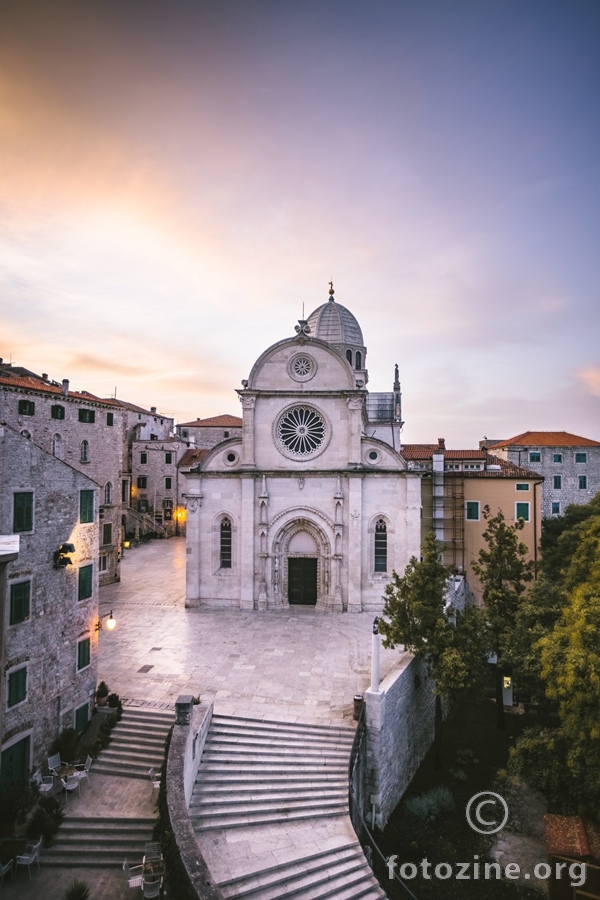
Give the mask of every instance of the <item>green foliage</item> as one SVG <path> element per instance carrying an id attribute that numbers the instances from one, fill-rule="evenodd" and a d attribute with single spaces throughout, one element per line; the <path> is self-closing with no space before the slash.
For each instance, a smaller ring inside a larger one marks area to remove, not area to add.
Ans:
<path id="1" fill-rule="evenodd" d="M 406 801 L 405 808 L 408 814 L 422 822 L 430 824 L 436 821 L 441 815 L 453 811 L 455 807 L 454 800 L 451 792 L 447 786 L 438 786 L 416 797 L 410 799 Z"/>
<path id="2" fill-rule="evenodd" d="M 108 686 L 105 681 L 101 681 L 98 685 L 96 691 L 96 698 L 108 697 L 110 691 Z"/>
<path id="3" fill-rule="evenodd" d="M 109 693 L 107 700 L 107 705 L 111 708 L 116 709 L 122 707 L 121 701 L 119 695 L 113 692 L 114 693 Z"/>
<path id="4" fill-rule="evenodd" d="M 68 886 L 63 896 L 63 900 L 89 900 L 91 894 L 91 890 L 87 883 L 77 879 L 74 879 Z"/>
<path id="5" fill-rule="evenodd" d="M 17 824 L 24 822 L 37 803 L 39 795 L 38 789 L 32 784 L 13 783 L 3 788 L 0 794 L 0 838 L 9 837 L 13 835 Z"/>
<path id="6" fill-rule="evenodd" d="M 60 802 L 55 798 L 51 796 L 44 796 L 39 799 L 38 804 L 32 815 L 28 821 L 26 835 L 28 839 L 37 840 L 41 835 L 44 839 L 44 846 L 51 846 L 54 836 L 57 832 L 64 818 L 64 809 Z"/>
<path id="7" fill-rule="evenodd" d="M 428 673 L 434 680 L 436 694 L 448 700 L 478 681 L 485 660 L 485 624 L 479 610 L 470 606 L 464 611 L 452 611 L 448 614 L 445 608 L 446 585 L 452 571 L 440 562 L 442 546 L 430 531 L 423 542 L 422 561 L 412 558 L 407 566 L 403 578 L 393 571 L 391 582 L 384 588 L 385 601 L 383 613 L 390 621 L 380 620 L 379 629 L 384 638 L 383 643 L 386 648 L 401 644 L 424 662 Z"/>
<path id="8" fill-rule="evenodd" d="M 74 728 L 70 727 L 64 729 L 58 736 L 50 747 L 49 755 L 59 754 L 62 761 L 67 763 L 71 763 L 77 760 L 78 756 L 79 734 Z"/>

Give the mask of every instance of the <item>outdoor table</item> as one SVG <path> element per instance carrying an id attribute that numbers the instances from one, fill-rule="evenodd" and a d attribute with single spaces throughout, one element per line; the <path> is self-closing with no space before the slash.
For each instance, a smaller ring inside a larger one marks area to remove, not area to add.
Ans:
<path id="1" fill-rule="evenodd" d="M 77 772 L 76 766 L 71 764 L 67 764 L 59 767 L 55 770 L 57 775 L 62 778 L 66 778 L 67 776 L 76 774 Z"/>

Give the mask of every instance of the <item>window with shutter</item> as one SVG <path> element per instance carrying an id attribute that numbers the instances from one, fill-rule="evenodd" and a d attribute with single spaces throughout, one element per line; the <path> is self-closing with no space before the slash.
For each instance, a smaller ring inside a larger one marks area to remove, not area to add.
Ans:
<path id="1" fill-rule="evenodd" d="M 29 532 L 33 531 L 33 492 L 16 492 L 14 495 L 13 518 L 13 532 L 18 533 Z"/>
<path id="2" fill-rule="evenodd" d="M 94 490 L 82 490 L 80 493 L 80 519 L 81 523 L 94 523 Z"/>
<path id="3" fill-rule="evenodd" d="M 33 416 L 35 412 L 35 402 L 28 400 L 19 400 L 18 407 L 18 411 L 20 415 Z"/>
<path id="4" fill-rule="evenodd" d="M 526 522 L 530 521 L 529 520 L 529 512 L 530 504 L 527 502 L 520 502 L 516 504 L 516 510 L 515 519 L 522 519 Z"/>
<path id="5" fill-rule="evenodd" d="M 53 405 L 51 408 L 51 418 L 58 420 L 65 420 L 65 408 L 60 405 Z"/>
<path id="6" fill-rule="evenodd" d="M 472 521 L 479 521 L 480 515 L 480 505 L 479 501 L 466 501 L 466 519 Z"/>
<path id="7" fill-rule="evenodd" d="M 27 694 L 27 667 L 24 667 L 8 674 L 8 707 L 12 707 L 26 700 Z"/>
<path id="8" fill-rule="evenodd" d="M 110 545 L 112 542 L 112 524 L 108 523 L 103 525 L 103 530 L 102 541 L 103 545 Z"/>
<path id="9" fill-rule="evenodd" d="M 76 709 L 75 714 L 75 729 L 79 732 L 83 731 L 87 724 L 89 720 L 89 707 L 87 703 Z"/>
<path id="10" fill-rule="evenodd" d="M 147 476 L 138 476 L 137 479 L 137 487 L 143 489 L 147 488 Z"/>
<path id="11" fill-rule="evenodd" d="M 77 647 L 77 669 L 78 671 L 87 667 L 90 663 L 90 639 L 86 637 L 86 639 L 79 641 Z"/>
<path id="12" fill-rule="evenodd" d="M 78 600 L 82 600 L 90 598 L 92 596 L 93 588 L 93 564 L 80 567 L 78 575 Z"/>
<path id="13" fill-rule="evenodd" d="M 172 488 L 172 478 L 170 477 L 166 477 L 165 480 L 165 490 L 171 490 Z"/>
<path id="14" fill-rule="evenodd" d="M 10 585 L 10 609 L 9 624 L 14 625 L 28 620 L 30 616 L 30 605 L 31 585 L 31 581 L 25 581 Z"/>
<path id="15" fill-rule="evenodd" d="M 91 409 L 79 409 L 78 414 L 79 422 L 91 424 L 95 423 L 95 410 Z"/>
<path id="16" fill-rule="evenodd" d="M 172 464 L 172 452 L 166 452 L 165 455 L 165 464 Z"/>
<path id="17" fill-rule="evenodd" d="M 114 413 L 110 412 L 108 412 L 106 418 L 106 422 L 107 426 L 113 426 L 114 424 Z"/>

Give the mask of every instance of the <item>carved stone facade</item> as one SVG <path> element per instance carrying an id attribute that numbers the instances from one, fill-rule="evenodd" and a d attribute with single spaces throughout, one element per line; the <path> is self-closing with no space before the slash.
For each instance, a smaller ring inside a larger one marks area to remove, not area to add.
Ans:
<path id="1" fill-rule="evenodd" d="M 331 298 L 296 327 L 296 336 L 276 343 L 261 355 L 239 393 L 243 414 L 241 434 L 218 443 L 187 474 L 187 606 L 231 606 L 247 609 L 284 608 L 291 604 L 351 612 L 381 611 L 383 590 L 393 568 L 401 572 L 411 556 L 420 553 L 420 475 L 410 472 L 400 452 L 400 400 L 398 379 L 389 395 L 380 394 L 374 421 L 369 414 L 365 347 L 358 322 L 346 308 L 337 303 Z"/>

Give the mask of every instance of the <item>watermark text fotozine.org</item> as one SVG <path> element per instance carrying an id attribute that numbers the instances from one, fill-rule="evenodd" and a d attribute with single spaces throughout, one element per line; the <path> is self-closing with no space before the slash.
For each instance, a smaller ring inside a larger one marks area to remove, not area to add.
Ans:
<path id="1" fill-rule="evenodd" d="M 422 878 L 444 880 L 452 878 L 457 880 L 498 879 L 505 878 L 515 880 L 521 876 L 526 879 L 532 878 L 543 880 L 550 878 L 553 873 L 553 867 L 547 862 L 537 863 L 533 869 L 533 873 L 523 872 L 518 863 L 508 863 L 503 866 L 498 862 L 482 862 L 476 854 L 471 862 L 458 862 L 454 863 L 442 862 L 435 865 L 426 858 L 422 859 L 419 863 L 405 862 L 398 865 L 398 855 L 392 855 L 387 859 L 388 875 L 391 880 L 397 875 L 403 880 L 412 880 L 420 874 Z M 554 869 L 554 875 L 557 880 L 568 876 L 571 887 L 581 887 L 586 882 L 586 863 L 574 862 L 570 864 L 563 862 L 556 862 Z"/>

